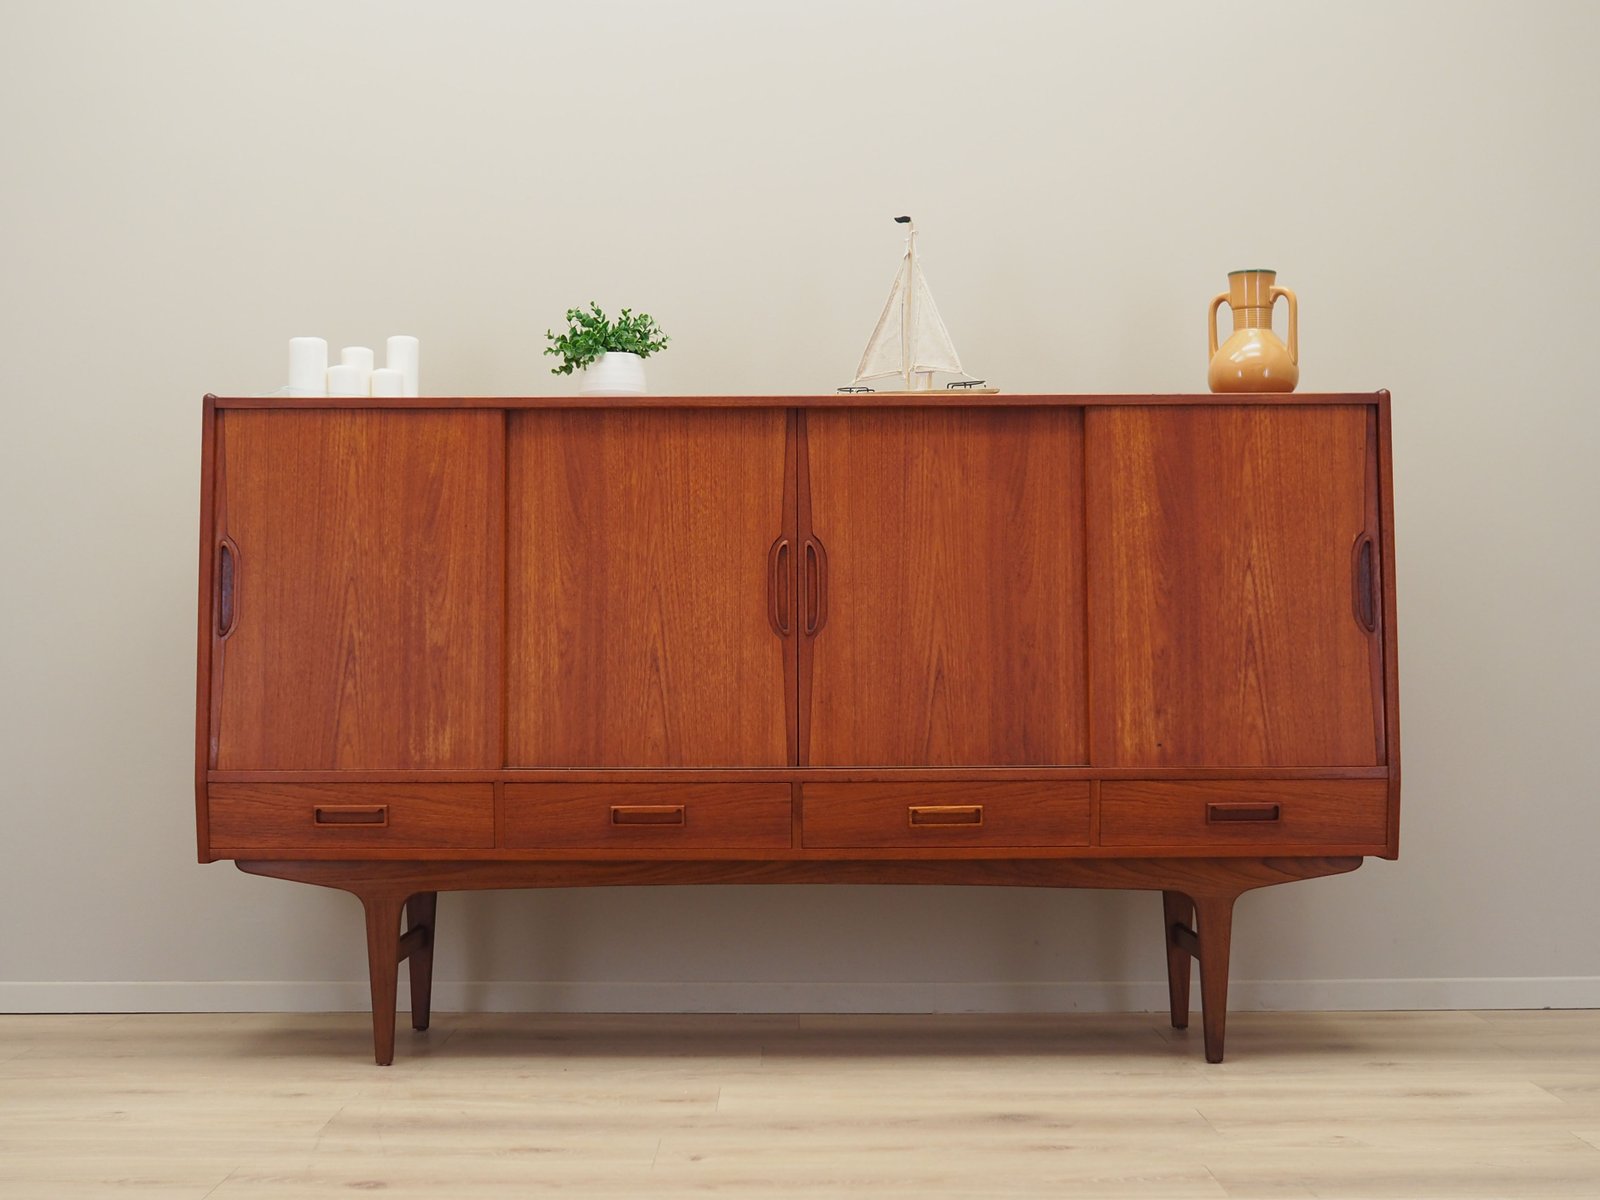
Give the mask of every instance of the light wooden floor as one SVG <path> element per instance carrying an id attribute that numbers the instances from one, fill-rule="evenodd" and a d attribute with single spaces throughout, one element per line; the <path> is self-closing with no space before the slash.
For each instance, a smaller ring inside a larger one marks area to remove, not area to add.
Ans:
<path id="1" fill-rule="evenodd" d="M 105 1196 L 217 1198 L 573 1196 L 1164 1197 L 1600 1197 L 1600 1011 L 1407 1014 L 1233 1014 L 1226 1064 L 1206 1066 L 1195 1031 L 1176 1033 L 1157 1015 L 1013 1017 L 552 1016 L 440 1014 L 427 1035 L 402 1030 L 395 1067 L 373 1067 L 365 1015 L 0 1016 L 0 1195 L 10 1200 Z"/>

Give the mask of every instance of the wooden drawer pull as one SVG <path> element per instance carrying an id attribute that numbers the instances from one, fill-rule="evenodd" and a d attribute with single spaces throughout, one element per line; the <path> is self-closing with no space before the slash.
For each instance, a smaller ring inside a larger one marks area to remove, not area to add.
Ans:
<path id="1" fill-rule="evenodd" d="M 340 806 L 315 806 L 313 812 L 315 826 L 322 827 L 362 825 L 367 826 L 387 826 L 388 805 L 344 805 Z"/>
<path id="2" fill-rule="evenodd" d="M 611 824 L 615 826 L 633 825 L 685 826 L 686 822 L 686 805 L 615 805 L 610 807 Z"/>
<path id="3" fill-rule="evenodd" d="M 1207 804 L 1207 823 L 1245 822 L 1277 822 L 1281 816 L 1281 807 L 1278 803 L 1246 802 L 1213 802 Z"/>
<path id="4" fill-rule="evenodd" d="M 983 804 L 971 805 L 928 805 L 908 807 L 908 822 L 911 827 L 956 826 L 977 827 L 983 825 Z"/>

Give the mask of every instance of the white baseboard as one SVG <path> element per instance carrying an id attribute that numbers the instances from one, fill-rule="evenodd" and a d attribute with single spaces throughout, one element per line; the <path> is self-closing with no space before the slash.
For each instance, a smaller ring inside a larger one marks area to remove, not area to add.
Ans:
<path id="1" fill-rule="evenodd" d="M 850 983 L 438 981 L 433 992 L 436 1012 L 986 1013 L 1164 1011 L 1167 1001 L 1164 981 L 1105 982 Z M 1600 976 L 1560 977 L 1317 980 L 1234 980 L 1229 990 L 1232 1011 L 1331 1011 L 1600 1008 Z M 132 981 L 0 982 L 0 1013 L 162 1012 L 293 1012 L 364 1011 L 370 1005 L 365 981 Z M 399 1002 L 408 1000 L 403 971 Z"/>

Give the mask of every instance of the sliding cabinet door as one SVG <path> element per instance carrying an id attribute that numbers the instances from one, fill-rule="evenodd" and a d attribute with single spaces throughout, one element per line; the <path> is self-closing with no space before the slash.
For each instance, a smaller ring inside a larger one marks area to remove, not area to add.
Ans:
<path id="1" fill-rule="evenodd" d="M 1090 621 L 1095 765 L 1145 767 L 1359 766 L 1383 763 L 1383 749 L 1375 417 L 1366 406 L 1273 405 L 1109 406 L 1088 412 Z"/>
<path id="2" fill-rule="evenodd" d="M 961 766 L 1074 764 L 1086 761 L 1081 409 L 1043 408 L 816 409 L 805 416 L 809 498 L 802 496 L 801 613 L 805 759 L 810 765 Z"/>
<path id="3" fill-rule="evenodd" d="M 620 409 L 533 410 L 511 414 L 508 429 L 508 762 L 512 767 L 752 767 L 788 764 L 794 684 L 794 547 L 788 413 L 772 409 Z"/>
<path id="4" fill-rule="evenodd" d="M 216 530 L 217 627 L 213 651 L 212 765 L 219 769 L 405 769 L 498 767 L 500 758 L 502 426 L 499 412 L 351 410 L 277 411 L 229 410 L 219 416 Z"/>

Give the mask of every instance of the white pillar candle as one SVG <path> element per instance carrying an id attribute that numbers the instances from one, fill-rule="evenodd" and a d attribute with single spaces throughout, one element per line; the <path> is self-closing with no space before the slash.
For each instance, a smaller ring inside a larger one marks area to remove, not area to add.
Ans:
<path id="1" fill-rule="evenodd" d="M 289 340 L 289 371 L 288 392 L 289 396 L 321 396 L 326 394 L 326 378 L 328 351 L 326 339 L 318 337 L 294 337 Z"/>
<path id="2" fill-rule="evenodd" d="M 390 367 L 375 369 L 370 375 L 370 394 L 374 397 L 400 397 L 404 396 L 405 377 L 401 370 Z"/>
<path id="3" fill-rule="evenodd" d="M 369 375 L 374 367 L 375 357 L 374 352 L 370 347 L 346 347 L 341 350 L 341 365 L 354 366 L 361 370 L 364 375 Z"/>
<path id="4" fill-rule="evenodd" d="M 408 397 L 419 396 L 419 341 L 415 336 L 397 335 L 388 338 L 386 345 L 386 367 L 402 370 L 405 382 L 403 394 Z"/>
<path id="5" fill-rule="evenodd" d="M 327 368 L 326 376 L 327 382 L 326 395 L 343 397 L 365 396 L 369 395 L 368 375 L 355 365 L 349 364 L 337 364 Z"/>
<path id="6" fill-rule="evenodd" d="M 355 366 L 369 374 L 374 367 L 375 358 L 374 351 L 367 347 L 354 346 L 342 348 L 341 353 L 341 365 Z"/>

